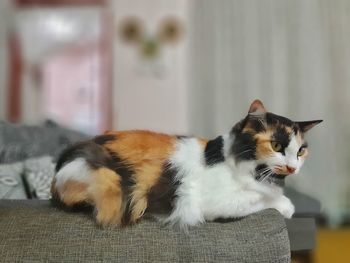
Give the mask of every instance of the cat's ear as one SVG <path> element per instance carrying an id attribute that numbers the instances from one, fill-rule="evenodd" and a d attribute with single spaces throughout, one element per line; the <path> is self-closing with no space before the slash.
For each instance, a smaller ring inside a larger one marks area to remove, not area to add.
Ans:
<path id="1" fill-rule="evenodd" d="M 254 116 L 258 116 L 265 115 L 267 111 L 266 110 L 263 104 L 260 100 L 256 99 L 251 103 L 248 114 Z"/>
<path id="2" fill-rule="evenodd" d="M 322 122 L 324 120 L 311 120 L 313 121 L 309 121 L 297 122 L 296 123 L 304 134 L 306 132 L 315 126 L 316 125 Z"/>

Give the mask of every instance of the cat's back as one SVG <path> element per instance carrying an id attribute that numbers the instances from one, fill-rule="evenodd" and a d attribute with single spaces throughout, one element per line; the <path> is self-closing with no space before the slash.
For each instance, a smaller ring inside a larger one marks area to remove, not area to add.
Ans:
<path id="1" fill-rule="evenodd" d="M 132 130 L 130 131 L 109 131 L 104 134 L 93 138 L 94 142 L 106 148 L 110 152 L 117 154 L 124 160 L 128 160 L 133 163 L 146 162 L 166 161 L 168 159 L 176 152 L 180 143 L 187 139 L 191 138 L 197 141 L 201 145 L 205 145 L 207 141 L 203 139 L 191 137 L 172 135 L 150 131 L 144 130 Z"/>
<path id="2" fill-rule="evenodd" d="M 106 148 L 109 152 L 117 154 L 121 158 L 129 161 L 133 163 L 148 162 L 164 161 L 174 152 L 176 147 L 177 137 L 172 135 L 142 130 L 133 130 L 131 131 L 115 131 L 107 132 L 103 135 L 94 138 L 94 142 Z"/>

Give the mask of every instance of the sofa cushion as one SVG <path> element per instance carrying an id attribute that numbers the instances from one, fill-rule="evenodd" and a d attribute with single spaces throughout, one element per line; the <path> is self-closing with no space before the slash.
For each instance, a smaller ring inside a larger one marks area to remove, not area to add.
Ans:
<path id="1" fill-rule="evenodd" d="M 53 179 L 55 167 L 55 163 L 53 162 L 53 158 L 49 156 L 42 156 L 44 157 L 33 158 L 29 159 L 24 162 L 24 177 L 30 189 L 33 194 L 32 198 L 42 199 L 46 199 L 46 200 L 50 199 L 51 195 L 50 191 L 52 179 Z"/>
<path id="2" fill-rule="evenodd" d="M 23 172 L 23 163 L 19 162 L 18 163 L 6 164 L 4 164 L 0 165 L 0 199 L 26 199 L 27 197 L 25 189 L 22 178 Z"/>
<path id="3" fill-rule="evenodd" d="M 117 228 L 104 230 L 97 227 L 89 214 L 65 212 L 53 207 L 46 201 L 9 201 L 1 200 L 0 205 L 0 257 L 2 262 L 161 262 L 267 262 L 290 262 L 290 250 L 286 226 L 282 216 L 276 211 L 271 209 L 262 211 L 233 222 L 224 223 L 212 222 L 190 229 L 188 234 L 170 228 L 150 219 L 146 219 L 132 227 L 121 229 Z"/>
<path id="4" fill-rule="evenodd" d="M 25 199 L 29 198 L 40 199 L 44 199 L 48 200 L 51 196 L 50 189 L 52 179 L 54 175 L 54 170 L 55 164 L 51 156 L 43 156 L 45 157 L 31 158 L 24 161 L 8 164 L 4 164 L 0 165 L 0 199 Z"/>
<path id="5" fill-rule="evenodd" d="M 36 157 L 46 155 L 57 157 L 58 155 L 68 144 L 88 138 L 88 136 L 78 132 L 62 127 L 51 121 L 46 121 L 42 126 L 36 126 L 7 123 L 9 122 L 0 121 L 0 163 L 8 163 L 21 161 L 28 158 Z"/>

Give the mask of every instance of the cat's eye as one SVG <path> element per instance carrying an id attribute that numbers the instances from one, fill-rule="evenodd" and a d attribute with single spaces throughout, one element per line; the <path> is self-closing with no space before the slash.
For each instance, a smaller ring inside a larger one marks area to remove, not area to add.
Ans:
<path id="1" fill-rule="evenodd" d="M 272 140 L 271 145 L 272 149 L 277 152 L 280 152 L 282 149 L 282 145 L 280 143 L 273 141 Z"/>
<path id="2" fill-rule="evenodd" d="M 299 157 L 304 155 L 306 151 L 306 148 L 305 147 L 301 147 L 298 152 L 297 155 Z"/>

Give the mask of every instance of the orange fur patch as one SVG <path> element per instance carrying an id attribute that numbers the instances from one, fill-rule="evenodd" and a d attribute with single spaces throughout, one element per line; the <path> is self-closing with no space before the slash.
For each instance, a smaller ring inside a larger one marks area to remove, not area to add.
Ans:
<path id="1" fill-rule="evenodd" d="M 206 139 L 201 138 L 197 138 L 198 141 L 202 146 L 206 146 L 208 142 L 208 140 Z"/>
<path id="2" fill-rule="evenodd" d="M 146 131 L 130 131 L 126 132 L 109 132 L 108 134 L 116 135 L 116 140 L 108 142 L 103 146 L 109 150 L 116 153 L 123 160 L 125 160 L 132 165 L 135 172 L 133 177 L 135 184 L 132 194 L 131 203 L 132 207 L 131 218 L 131 222 L 136 222 L 143 214 L 147 207 L 147 195 L 149 191 L 158 181 L 162 173 L 164 164 L 175 149 L 176 137 L 168 135 Z"/>
<path id="3" fill-rule="evenodd" d="M 284 126 L 283 124 L 283 126 L 287 133 L 291 135 L 292 134 L 294 133 L 293 129 L 291 127 L 287 126 Z"/>
<path id="4" fill-rule="evenodd" d="M 91 192 L 97 211 L 97 215 L 96 217 L 97 223 L 105 227 L 110 225 L 121 224 L 122 206 L 122 193 L 120 183 L 120 177 L 113 171 L 107 168 L 100 168 L 94 172 L 94 181 Z"/>
<path id="5" fill-rule="evenodd" d="M 268 132 L 259 133 L 254 136 L 254 137 L 256 140 L 256 155 L 257 159 L 262 159 L 274 154 L 274 152 L 271 146 L 271 141 L 272 131 L 266 131 Z"/>
<path id="6" fill-rule="evenodd" d="M 85 183 L 79 182 L 71 180 L 67 180 L 64 184 L 61 191 L 60 189 L 60 200 L 68 206 L 71 206 L 77 204 L 85 202 L 89 204 L 90 200 L 87 189 L 88 187 L 89 186 Z M 56 191 L 55 189 L 54 192 Z"/>
<path id="7" fill-rule="evenodd" d="M 302 145 L 304 142 L 304 140 L 301 134 L 299 132 L 295 135 L 296 137 L 296 139 L 299 145 Z"/>

